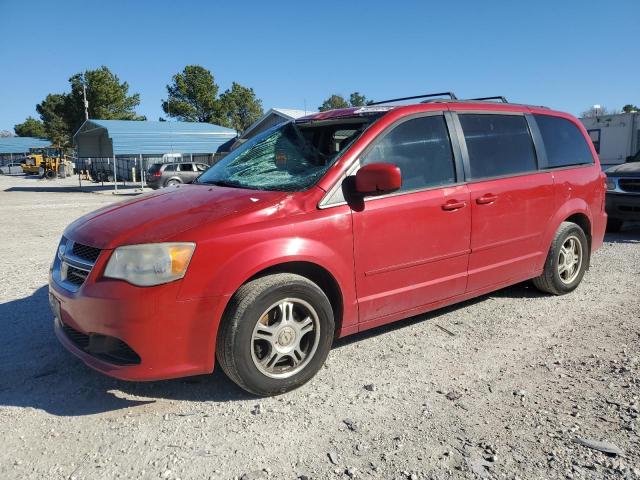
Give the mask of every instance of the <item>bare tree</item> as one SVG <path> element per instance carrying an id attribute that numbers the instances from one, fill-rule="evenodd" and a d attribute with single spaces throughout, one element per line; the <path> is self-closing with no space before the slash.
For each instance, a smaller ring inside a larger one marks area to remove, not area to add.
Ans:
<path id="1" fill-rule="evenodd" d="M 615 111 L 607 109 L 605 106 L 594 105 L 580 114 L 580 118 L 592 118 L 599 117 L 616 113 Z"/>

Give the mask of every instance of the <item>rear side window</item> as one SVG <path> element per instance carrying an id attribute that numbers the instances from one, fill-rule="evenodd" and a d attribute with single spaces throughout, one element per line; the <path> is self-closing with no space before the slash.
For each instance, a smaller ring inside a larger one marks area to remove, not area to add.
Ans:
<path id="1" fill-rule="evenodd" d="M 167 164 L 163 172 L 171 172 L 176 171 L 176 165 L 172 164 L 168 165 Z"/>
<path id="2" fill-rule="evenodd" d="M 593 157 L 585 138 L 577 126 L 567 119 L 546 115 L 534 115 L 543 139 L 548 163 L 550 168 L 593 163 Z M 599 133 L 598 131 L 597 143 L 599 148 Z"/>
<path id="3" fill-rule="evenodd" d="M 537 170 L 537 165 L 533 142 L 529 130 L 525 117 L 520 115 L 476 114 L 460 114 L 459 116 L 468 150 L 470 166 L 470 178 L 475 179 L 494 177 L 529 172 Z"/>
<path id="4" fill-rule="evenodd" d="M 406 191 L 433 187 L 455 183 L 455 169 L 450 140 L 444 117 L 440 115 L 416 118 L 399 124 L 374 144 L 373 148 L 366 153 L 361 159 L 361 165 L 376 163 L 389 163 L 397 165 L 401 169 L 402 179 L 402 186 L 400 191 Z"/>

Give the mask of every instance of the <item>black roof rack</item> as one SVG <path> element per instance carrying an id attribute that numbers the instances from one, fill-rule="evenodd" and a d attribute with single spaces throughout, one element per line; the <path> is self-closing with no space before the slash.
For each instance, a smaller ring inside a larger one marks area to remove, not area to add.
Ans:
<path id="1" fill-rule="evenodd" d="M 370 103 L 369 105 L 377 105 L 394 102 L 406 100 L 410 100 L 424 98 L 440 97 L 445 96 L 449 96 L 451 100 L 458 100 L 457 96 L 452 92 L 441 92 L 439 93 L 428 94 L 422 95 L 412 96 L 392 99 Z"/>
<path id="2" fill-rule="evenodd" d="M 487 97 L 481 97 L 469 99 L 469 100 L 476 101 L 484 101 L 495 100 L 499 100 L 503 103 L 509 103 L 505 96 L 489 96 Z"/>

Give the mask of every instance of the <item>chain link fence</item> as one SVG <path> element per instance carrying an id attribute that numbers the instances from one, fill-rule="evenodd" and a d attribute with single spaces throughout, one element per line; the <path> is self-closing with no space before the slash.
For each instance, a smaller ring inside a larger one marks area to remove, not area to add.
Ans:
<path id="1" fill-rule="evenodd" d="M 185 163 L 190 162 L 213 165 L 224 156 L 220 154 L 177 154 L 173 153 L 162 155 L 142 155 L 118 156 L 109 158 L 99 157 L 73 158 L 74 167 L 78 178 L 80 188 L 89 188 L 93 185 L 99 184 L 103 187 L 113 185 L 114 191 L 123 187 L 143 189 L 146 185 L 147 173 L 153 164 L 178 163 Z"/>

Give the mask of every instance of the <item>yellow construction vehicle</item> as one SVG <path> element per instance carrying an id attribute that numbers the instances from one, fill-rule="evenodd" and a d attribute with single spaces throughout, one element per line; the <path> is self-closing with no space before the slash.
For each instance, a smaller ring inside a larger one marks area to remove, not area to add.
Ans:
<path id="1" fill-rule="evenodd" d="M 25 162 L 22 166 L 24 173 L 38 175 L 43 178 L 54 179 L 58 177 L 66 177 L 72 173 L 71 163 L 65 154 L 63 149 L 58 147 L 41 147 L 39 148 L 31 148 Z"/>

